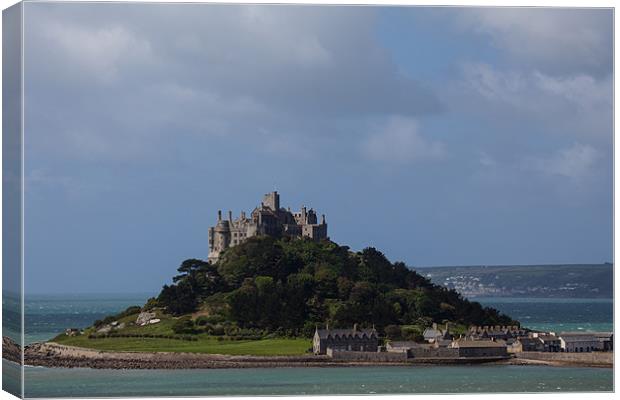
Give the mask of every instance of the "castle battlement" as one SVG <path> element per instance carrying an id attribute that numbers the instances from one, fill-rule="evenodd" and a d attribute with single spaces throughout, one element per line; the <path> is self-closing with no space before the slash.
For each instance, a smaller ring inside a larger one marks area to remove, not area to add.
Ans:
<path id="1" fill-rule="evenodd" d="M 280 207 L 280 198 L 278 193 L 275 191 L 264 195 L 262 202 L 251 213 L 249 218 L 243 210 L 238 218 L 233 219 L 231 210 L 228 214 L 228 219 L 223 219 L 221 210 L 219 211 L 216 225 L 209 228 L 208 232 L 209 244 L 209 252 L 208 261 L 213 262 L 218 260 L 221 252 L 230 247 L 234 247 L 250 237 L 262 235 L 276 236 L 305 237 L 315 240 L 327 239 L 327 226 L 324 215 L 320 216 L 322 221 L 318 222 L 317 214 L 312 208 L 308 209 L 303 205 L 299 212 L 291 212 L 290 208 L 286 209 Z"/>

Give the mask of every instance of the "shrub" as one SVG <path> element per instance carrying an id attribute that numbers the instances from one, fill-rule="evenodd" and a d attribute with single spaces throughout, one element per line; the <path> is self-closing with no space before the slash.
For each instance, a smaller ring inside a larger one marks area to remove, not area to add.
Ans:
<path id="1" fill-rule="evenodd" d="M 179 319 L 172 325 L 172 329 L 175 334 L 196 334 L 196 329 L 194 323 L 188 315 Z"/>

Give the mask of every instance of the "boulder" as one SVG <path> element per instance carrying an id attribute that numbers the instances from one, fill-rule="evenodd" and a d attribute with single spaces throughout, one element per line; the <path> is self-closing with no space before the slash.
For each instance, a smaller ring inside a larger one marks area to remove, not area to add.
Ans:
<path id="1" fill-rule="evenodd" d="M 142 326 L 148 324 L 150 320 L 155 318 L 156 314 L 157 313 L 151 312 L 141 312 L 138 316 L 136 320 L 136 324 Z"/>

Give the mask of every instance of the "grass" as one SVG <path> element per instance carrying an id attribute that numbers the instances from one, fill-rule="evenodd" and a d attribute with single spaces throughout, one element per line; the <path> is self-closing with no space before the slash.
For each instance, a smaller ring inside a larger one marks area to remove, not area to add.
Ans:
<path id="1" fill-rule="evenodd" d="M 116 338 L 90 339 L 85 335 L 71 337 L 60 334 L 54 341 L 67 345 L 89 348 L 98 350 L 119 351 L 154 352 L 185 352 L 232 355 L 259 355 L 263 356 L 274 355 L 303 355 L 312 346 L 311 339 L 295 338 L 283 338 L 239 341 L 227 340 L 219 340 L 215 337 L 204 335 L 198 335 L 199 341 L 187 341 L 171 339 L 147 338 Z"/>

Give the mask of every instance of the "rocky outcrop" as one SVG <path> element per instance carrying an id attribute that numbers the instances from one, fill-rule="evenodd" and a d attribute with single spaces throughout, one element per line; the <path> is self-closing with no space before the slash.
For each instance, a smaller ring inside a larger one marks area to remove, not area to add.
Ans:
<path id="1" fill-rule="evenodd" d="M 148 324 L 150 320 L 154 319 L 156 317 L 156 313 L 152 312 L 140 312 L 136 320 L 136 324 L 142 326 Z"/>
<path id="2" fill-rule="evenodd" d="M 22 354 L 21 346 L 8 337 L 4 336 L 2 338 L 2 356 L 4 359 L 18 363 L 22 363 L 22 357 L 21 352 Z"/>

